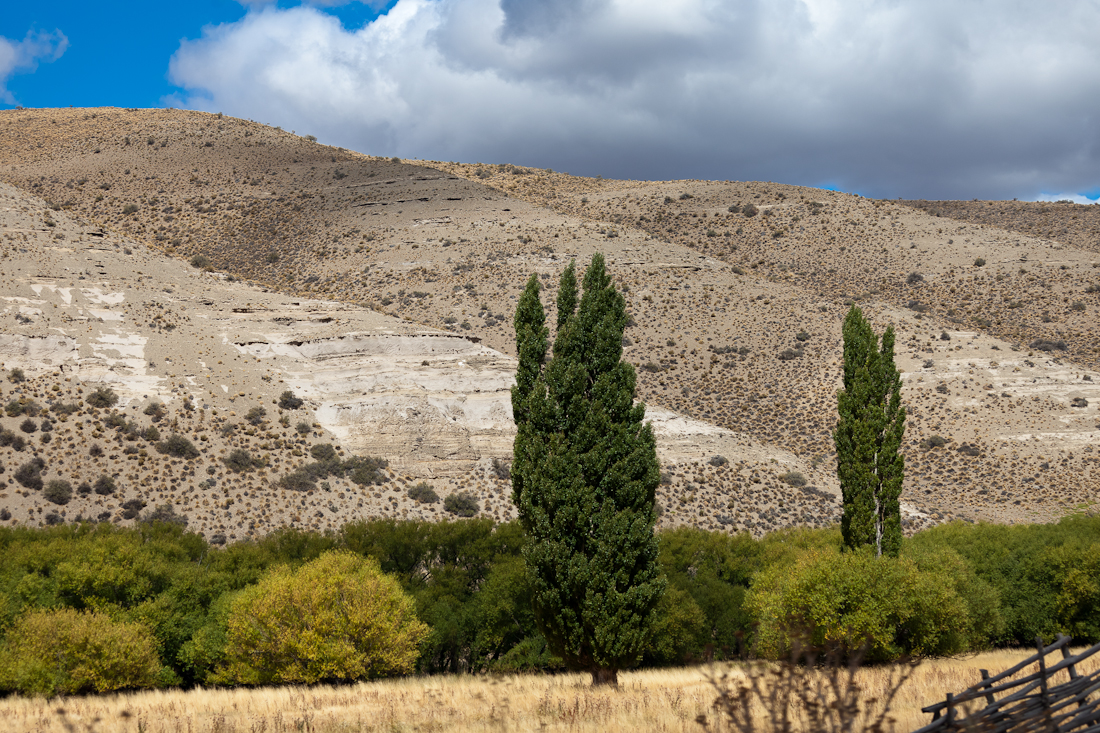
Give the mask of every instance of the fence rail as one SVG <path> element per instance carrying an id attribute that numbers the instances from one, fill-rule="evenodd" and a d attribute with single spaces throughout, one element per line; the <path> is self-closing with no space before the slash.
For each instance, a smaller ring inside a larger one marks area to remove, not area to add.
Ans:
<path id="1" fill-rule="evenodd" d="M 979 733 L 1100 733 L 1100 669 L 1087 674 L 1080 674 L 1076 665 L 1100 651 L 1100 643 L 1074 656 L 1069 649 L 1070 638 L 1060 634 L 1058 640 L 1045 647 L 1041 638 L 1036 640 L 1037 653 L 1009 669 L 991 677 L 986 669 L 981 670 L 982 681 L 957 694 L 948 693 L 945 701 L 921 709 L 933 716 L 932 722 L 914 733 L 930 733 L 942 731 L 971 731 Z M 1013 679 L 1015 675 L 1033 665 L 1038 665 L 1038 671 Z M 1061 659 L 1048 666 L 1047 655 L 1061 651 Z M 1066 673 L 1059 682 L 1054 679 L 1061 671 Z M 975 700 L 984 706 L 975 707 Z"/>

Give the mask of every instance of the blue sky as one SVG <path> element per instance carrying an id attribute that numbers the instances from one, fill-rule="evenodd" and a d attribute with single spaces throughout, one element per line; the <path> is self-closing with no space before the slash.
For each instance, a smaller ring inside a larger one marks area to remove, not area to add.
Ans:
<path id="1" fill-rule="evenodd" d="M 304 3 L 198 0 L 176 4 L 56 2 L 8 4 L 0 18 L 0 106 L 171 106 L 217 111 L 319 136 L 320 141 L 379 155 L 478 162 L 507 162 L 612 178 L 768 180 L 822 186 L 885 198 L 996 198 L 1097 200 L 1100 186 L 1100 2 L 999 0 L 635 0 L 320 0 Z"/>

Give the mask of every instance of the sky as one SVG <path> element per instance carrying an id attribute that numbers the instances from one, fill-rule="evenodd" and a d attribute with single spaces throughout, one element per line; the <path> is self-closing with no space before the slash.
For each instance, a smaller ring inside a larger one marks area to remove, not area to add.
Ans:
<path id="1" fill-rule="evenodd" d="M 624 0 L 317 0 L 313 2 L 197 0 L 182 3 L 66 2 L 8 3 L 0 19 L 0 108 L 77 106 L 172 107 L 219 112 L 317 136 L 321 142 L 381 156 L 524 165 L 604 178 L 762 180 L 830 188 L 878 198 L 1072 200 L 1091 204 L 1100 196 L 1100 0 Z"/>

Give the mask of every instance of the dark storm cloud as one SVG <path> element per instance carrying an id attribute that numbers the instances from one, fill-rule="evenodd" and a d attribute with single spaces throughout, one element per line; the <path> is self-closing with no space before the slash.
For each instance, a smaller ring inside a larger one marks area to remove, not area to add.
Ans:
<path id="1" fill-rule="evenodd" d="M 369 153 L 465 161 L 511 162 L 604 177 L 758 179 L 838 187 L 874 196 L 988 198 L 1096 190 L 1100 180 L 1100 2 L 972 2 L 873 0 L 400 0 L 387 15 L 359 30 L 344 29 L 336 19 L 313 7 L 256 9 L 236 23 L 209 29 L 201 39 L 184 43 L 171 62 L 172 79 L 190 92 L 177 103 L 259 119 Z"/>

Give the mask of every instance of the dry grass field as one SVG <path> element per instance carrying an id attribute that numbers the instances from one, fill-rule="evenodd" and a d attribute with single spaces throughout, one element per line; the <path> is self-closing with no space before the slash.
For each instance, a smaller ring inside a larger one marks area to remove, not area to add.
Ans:
<path id="1" fill-rule="evenodd" d="M 541 675 L 493 677 L 453 676 L 398 679 L 343 686 L 140 692 L 131 694 L 49 700 L 12 697 L 0 701 L 0 729 L 14 733 L 84 733 L 254 733 L 394 731 L 568 731 L 602 733 L 632 733 L 636 731 L 702 731 L 696 719 L 704 714 L 713 725 L 719 723 L 712 706 L 717 694 L 709 678 L 724 671 L 724 666 L 641 671 L 620 675 L 620 689 L 593 689 L 587 675 Z M 979 681 L 982 667 L 995 673 L 1031 654 L 1027 651 L 1002 650 L 963 658 L 925 661 L 900 688 L 889 714 L 897 731 L 913 731 L 931 720 L 919 708 L 942 700 L 947 692 L 957 692 Z M 882 698 L 899 671 L 894 667 L 884 666 L 860 669 L 858 678 L 865 699 Z M 745 674 L 742 667 L 730 669 L 734 682 Z M 760 721 L 767 719 L 761 707 Z"/>

